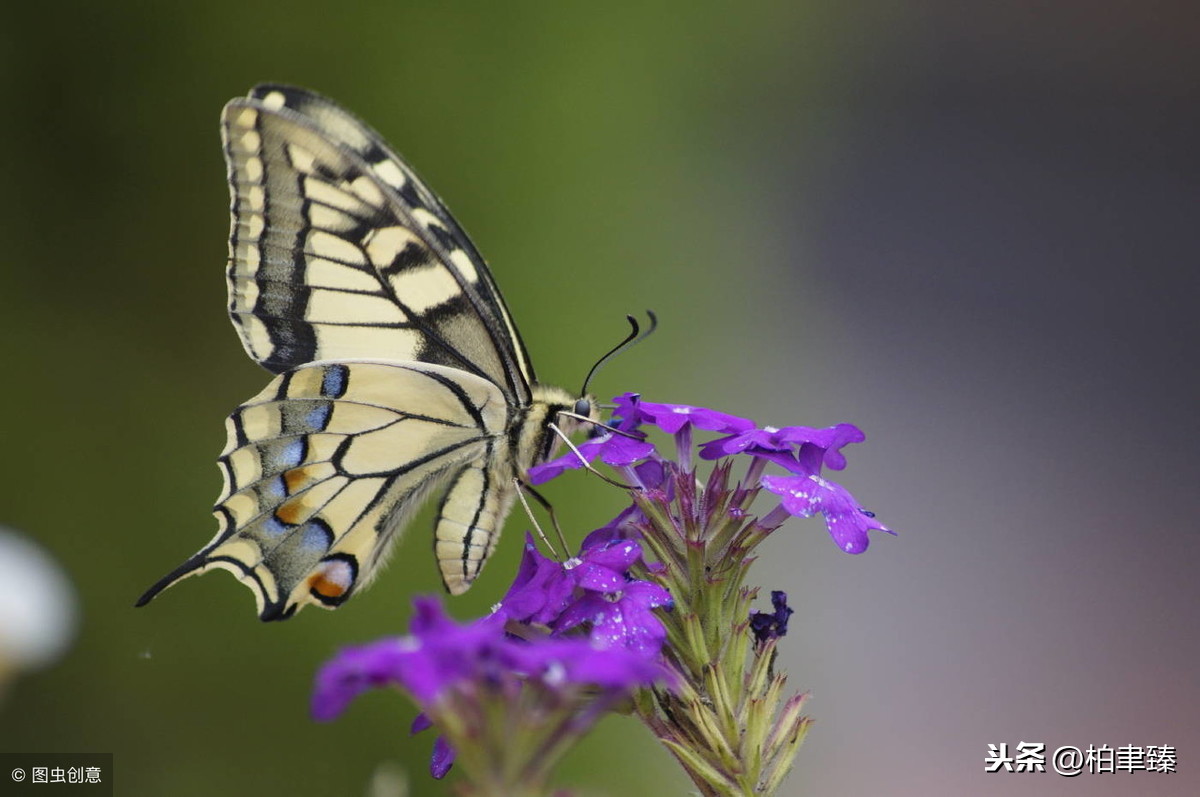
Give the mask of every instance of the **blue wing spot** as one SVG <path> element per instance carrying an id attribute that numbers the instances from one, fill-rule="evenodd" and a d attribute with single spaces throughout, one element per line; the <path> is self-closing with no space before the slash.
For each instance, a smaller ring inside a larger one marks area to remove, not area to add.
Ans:
<path id="1" fill-rule="evenodd" d="M 273 505 L 280 502 L 287 497 L 287 489 L 285 481 L 282 477 L 279 477 L 263 481 L 259 489 L 259 493 L 262 503 Z"/>
<path id="2" fill-rule="evenodd" d="M 308 412 L 305 418 L 305 422 L 309 430 L 316 432 L 323 431 L 328 425 L 332 412 L 332 404 L 324 403 Z"/>
<path id="3" fill-rule="evenodd" d="M 292 527 L 280 520 L 272 514 L 268 514 L 263 520 L 261 524 L 261 529 L 267 536 L 276 537 L 286 534 Z"/>
<path id="4" fill-rule="evenodd" d="M 333 535 L 327 524 L 318 519 L 313 519 L 304 524 L 300 545 L 304 549 L 324 554 L 331 546 L 333 542 Z"/>
<path id="5" fill-rule="evenodd" d="M 300 439 L 290 440 L 277 448 L 268 459 L 270 472 L 277 472 L 297 467 L 303 462 L 306 446 L 304 440 Z"/>
<path id="6" fill-rule="evenodd" d="M 333 365 L 326 367 L 322 382 L 322 396 L 328 398 L 339 398 L 344 394 L 348 386 L 349 376 L 349 368 L 344 365 Z"/>

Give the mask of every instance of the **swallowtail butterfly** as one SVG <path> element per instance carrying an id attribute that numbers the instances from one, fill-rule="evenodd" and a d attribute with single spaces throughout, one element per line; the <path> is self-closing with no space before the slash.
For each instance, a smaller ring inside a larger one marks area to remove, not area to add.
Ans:
<path id="1" fill-rule="evenodd" d="M 228 283 L 230 316 L 248 354 L 277 376 L 226 420 L 227 445 L 218 461 L 226 483 L 214 510 L 220 529 L 206 546 L 147 590 L 138 606 L 185 577 L 219 567 L 230 571 L 254 591 L 261 620 L 285 619 L 307 604 L 335 608 L 371 581 L 405 524 L 433 491 L 445 489 L 436 520 L 434 549 L 446 588 L 455 595 L 467 591 L 492 552 L 525 470 L 551 456 L 557 440 L 550 423 L 569 433 L 580 424 L 560 411 L 597 419 L 595 402 L 537 382 L 522 340 L 483 259 L 444 205 L 377 133 L 332 101 L 298 88 L 264 84 L 225 105 L 221 125 L 231 196 Z"/>

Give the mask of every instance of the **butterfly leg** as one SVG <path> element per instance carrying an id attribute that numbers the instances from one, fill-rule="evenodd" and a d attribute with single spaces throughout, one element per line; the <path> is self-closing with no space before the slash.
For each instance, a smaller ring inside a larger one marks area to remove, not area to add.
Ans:
<path id="1" fill-rule="evenodd" d="M 519 498 L 539 537 L 555 557 L 561 561 L 565 560 L 570 549 L 557 518 L 553 505 L 531 485 L 519 478 L 515 478 L 514 483 Z M 534 498 L 549 515 L 551 522 L 564 553 L 561 557 L 556 550 L 554 545 L 547 537 L 538 523 L 526 498 L 526 493 Z"/>

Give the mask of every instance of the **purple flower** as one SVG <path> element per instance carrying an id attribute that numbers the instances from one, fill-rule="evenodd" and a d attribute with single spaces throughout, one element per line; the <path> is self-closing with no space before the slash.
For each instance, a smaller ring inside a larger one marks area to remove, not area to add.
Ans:
<path id="1" fill-rule="evenodd" d="M 571 713 L 598 688 L 607 698 L 594 702 L 598 712 L 637 687 L 672 681 L 672 674 L 659 660 L 657 646 L 651 652 L 630 646 L 606 648 L 585 637 L 514 637 L 505 632 L 506 613 L 499 611 L 472 623 L 460 624 L 447 617 L 435 598 L 417 598 L 409 636 L 384 640 L 342 651 L 319 670 L 312 700 L 312 713 L 317 720 L 332 720 L 358 695 L 370 687 L 397 686 L 409 694 L 421 711 L 410 727 L 414 734 L 435 725 L 452 735 L 436 739 L 429 769 L 434 778 L 443 778 L 455 760 L 455 746 L 477 743 L 490 718 L 511 716 L 515 719 L 491 730 L 504 735 L 533 720 L 532 731 L 548 722 L 565 722 L 566 715 L 552 721 L 548 717 Z M 576 729 L 581 734 L 599 715 L 594 714 Z M 533 580 L 525 577 L 522 589 L 528 589 Z"/>
<path id="2" fill-rule="evenodd" d="M 374 687 L 381 687 L 394 682 L 393 674 L 402 666 L 401 662 L 409 653 L 403 639 L 386 639 L 374 643 L 342 650 L 335 659 L 329 662 L 319 671 L 312 701 L 312 714 L 317 720 L 326 721 L 334 719 L 360 694 Z"/>
<path id="3" fill-rule="evenodd" d="M 610 431 L 604 430 L 601 435 L 577 446 L 578 452 L 570 451 L 556 458 L 530 468 L 527 475 L 532 484 L 537 485 L 549 481 L 569 469 L 578 469 L 598 458 L 606 464 L 615 467 L 624 467 L 649 457 L 654 451 L 654 444 Z"/>
<path id="4" fill-rule="evenodd" d="M 755 424 L 751 420 L 705 408 L 688 405 L 645 402 L 640 400 L 639 394 L 627 393 L 613 399 L 618 407 L 613 414 L 640 423 L 650 423 L 670 434 L 675 434 L 688 425 L 699 429 L 724 433 L 737 433 L 753 428 Z"/>
<path id="5" fill-rule="evenodd" d="M 386 639 L 341 651 L 318 672 L 311 710 L 317 719 L 328 720 L 338 716 L 356 696 L 369 688 L 393 685 L 403 688 L 427 714 L 445 691 L 453 689 L 475 689 L 516 676 L 541 679 L 549 677 L 557 684 L 616 686 L 633 687 L 650 681 L 638 680 L 647 670 L 631 670 L 620 656 L 601 680 L 581 682 L 568 677 L 565 681 L 555 668 L 569 664 L 589 673 L 605 673 L 603 661 L 589 661 L 584 668 L 577 663 L 593 653 L 603 657 L 601 649 L 582 638 L 521 640 L 504 633 L 504 615 L 498 612 L 464 625 L 447 618 L 436 599 L 418 597 L 410 637 Z M 630 673 L 631 681 L 622 681 L 623 673 Z M 641 656 L 649 662 L 653 657 Z"/>
<path id="6" fill-rule="evenodd" d="M 555 627 L 558 633 L 584 622 L 590 622 L 592 626 L 590 637 L 592 642 L 603 649 L 624 649 L 638 654 L 643 658 L 657 656 L 666 638 L 665 628 L 651 610 L 655 608 L 672 605 L 670 594 L 661 586 L 644 581 L 632 581 L 619 591 L 606 593 L 589 591 L 564 611 Z"/>
<path id="7" fill-rule="evenodd" d="M 787 604 L 787 597 L 784 591 L 775 590 L 770 594 L 774 612 L 751 612 L 750 621 L 751 630 L 758 643 L 762 644 L 771 639 L 784 636 L 787 632 L 788 621 L 793 611 Z"/>
<path id="8" fill-rule="evenodd" d="M 496 653 L 504 638 L 502 621 L 492 615 L 467 625 L 461 625 L 447 618 L 435 599 L 419 598 L 414 601 L 416 612 L 410 624 L 411 636 L 399 638 L 387 638 L 360 646 L 344 649 L 318 672 L 312 703 L 313 716 L 320 720 L 330 720 L 340 714 L 355 697 L 370 688 L 391 685 L 402 687 L 421 705 L 432 703 L 448 686 L 477 677 L 481 668 L 490 660 L 503 660 Z"/>
<path id="9" fill-rule="evenodd" d="M 829 532 L 837 545 L 844 551 L 855 554 L 864 552 L 869 544 L 868 531 L 873 529 L 895 534 L 875 519 L 873 514 L 859 507 L 852 495 L 841 485 L 824 479 L 817 472 L 804 475 L 774 476 L 770 475 L 762 477 L 762 485 L 769 491 L 782 497 L 782 506 L 790 514 L 802 517 L 809 517 L 818 512 L 823 515 Z"/>
<path id="10" fill-rule="evenodd" d="M 582 551 L 575 566 L 582 594 L 564 610 L 554 625 L 555 632 L 560 634 L 584 622 L 591 622 L 590 640 L 602 648 L 623 648 L 656 658 L 667 633 L 651 609 L 672 606 L 671 594 L 659 585 L 630 578 L 628 570 L 643 557 L 638 541 L 618 538 L 607 542 L 593 534 L 594 545 Z"/>
<path id="11" fill-rule="evenodd" d="M 841 449 L 846 445 L 865 441 L 866 436 L 860 429 L 852 424 L 842 423 L 832 427 L 833 432 L 832 439 L 822 445 L 825 450 L 824 459 L 825 466 L 833 470 L 843 470 L 846 466 L 845 456 L 841 453 Z"/>
<path id="12" fill-rule="evenodd" d="M 590 638 L 598 648 L 628 648 L 651 660 L 658 656 L 666 633 L 651 609 L 672 605 L 670 593 L 661 586 L 633 578 L 629 570 L 643 561 L 643 550 L 629 521 L 642 515 L 636 507 L 629 507 L 609 524 L 593 532 L 584 540 L 579 553 L 563 565 L 538 553 L 531 537 L 527 537 L 526 550 L 516 579 L 493 615 L 506 619 L 549 626 L 556 638 L 584 623 L 591 623 Z"/>
<path id="13" fill-rule="evenodd" d="M 503 615 L 505 619 L 548 626 L 554 621 L 569 602 L 576 585 L 576 574 L 561 563 L 542 555 L 535 545 L 532 535 L 527 533 L 524 553 L 516 578 L 497 608 L 495 613 Z"/>
<path id="14" fill-rule="evenodd" d="M 596 536 L 595 532 L 586 539 L 579 556 L 567 564 L 576 573 L 576 582 L 582 589 L 604 592 L 617 592 L 629 581 L 628 570 L 642 559 L 642 549 L 636 540 L 618 538 L 604 541 L 602 536 Z"/>
<path id="15" fill-rule="evenodd" d="M 617 540 L 639 539 L 640 535 L 637 524 L 646 522 L 645 516 L 636 504 L 631 504 L 605 525 L 589 533 L 584 539 L 580 547 L 581 554 L 594 548 L 605 546 Z"/>
<path id="16" fill-rule="evenodd" d="M 650 459 L 634 467 L 634 472 L 641 486 L 646 489 L 658 489 L 668 484 L 668 469 L 662 461 L 657 459 Z"/>
<path id="17" fill-rule="evenodd" d="M 710 460 L 742 453 L 763 456 L 773 461 L 790 460 L 790 453 L 793 449 L 809 444 L 823 451 L 824 465 L 834 470 L 844 469 L 846 463 L 840 449 L 846 445 L 865 440 L 865 435 L 853 424 L 839 424 L 832 427 L 820 429 L 804 426 L 771 427 L 753 428 L 707 442 L 701 448 L 701 458 Z M 787 451 L 789 456 L 779 457 L 771 455 Z"/>
<path id="18" fill-rule="evenodd" d="M 629 647 L 600 647 L 592 640 L 580 638 L 550 638 L 539 644 L 538 649 L 543 655 L 548 673 L 561 672 L 564 681 L 577 684 L 584 684 L 617 693 L 625 692 L 635 687 L 663 683 L 673 686 L 674 676 L 658 659 L 657 652 L 661 645 L 654 647 L 654 655 L 646 656 L 646 650 Z"/>

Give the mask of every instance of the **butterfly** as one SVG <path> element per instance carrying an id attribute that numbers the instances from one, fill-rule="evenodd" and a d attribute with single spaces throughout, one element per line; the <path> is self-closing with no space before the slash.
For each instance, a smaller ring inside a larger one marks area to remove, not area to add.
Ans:
<path id="1" fill-rule="evenodd" d="M 435 523 L 434 550 L 445 586 L 452 595 L 466 592 L 491 556 L 526 469 L 553 456 L 560 430 L 566 435 L 599 416 L 595 400 L 537 383 L 524 344 L 483 259 L 441 201 L 377 133 L 329 99 L 295 87 L 261 85 L 224 106 L 221 125 L 231 198 L 228 281 L 229 313 L 248 355 L 276 375 L 260 393 L 239 407 L 226 421 L 227 444 L 217 462 L 226 483 L 214 509 L 220 529 L 207 545 L 152 586 L 137 602 L 140 607 L 183 578 L 220 567 L 231 572 L 254 592 L 261 620 L 286 619 L 308 604 L 335 609 L 372 580 L 409 519 L 432 493 L 444 488 Z"/>

